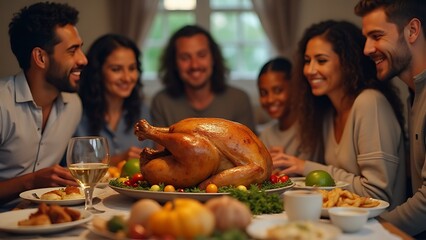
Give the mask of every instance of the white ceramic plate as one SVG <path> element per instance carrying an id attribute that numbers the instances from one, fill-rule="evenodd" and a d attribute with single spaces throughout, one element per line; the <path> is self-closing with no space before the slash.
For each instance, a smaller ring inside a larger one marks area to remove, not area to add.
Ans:
<path id="1" fill-rule="evenodd" d="M 123 195 L 137 199 L 141 199 L 146 198 L 155 200 L 162 203 L 169 201 L 175 198 L 183 198 L 183 197 L 195 199 L 204 202 L 212 198 L 224 195 L 228 195 L 230 193 L 199 193 L 177 192 L 160 192 L 144 190 L 139 190 L 123 188 L 118 187 L 110 185 L 109 186 L 117 192 Z M 267 190 L 264 192 L 281 194 L 286 190 L 292 188 L 294 185 L 294 183 L 285 187 Z"/>
<path id="2" fill-rule="evenodd" d="M 305 183 L 305 178 L 303 177 L 298 177 L 294 178 L 291 178 L 291 179 L 295 184 L 294 188 L 301 189 L 311 189 L 315 188 L 316 189 L 327 190 L 331 190 L 335 188 L 344 188 L 348 186 L 349 184 L 349 183 L 342 181 L 338 181 L 336 182 L 336 186 L 324 187 L 320 187 L 306 186 Z"/>
<path id="3" fill-rule="evenodd" d="M 104 231 L 100 230 L 96 228 L 91 225 L 90 227 L 89 225 L 89 230 L 93 233 L 99 237 L 103 238 L 101 239 L 119 240 L 131 240 L 128 238 L 119 238 L 114 234 L 113 233 L 106 230 Z"/>
<path id="4" fill-rule="evenodd" d="M 375 217 L 379 215 L 389 207 L 389 203 L 385 201 L 377 199 L 372 199 L 380 202 L 378 206 L 370 208 L 364 208 L 368 210 L 369 210 L 369 216 L 367 217 L 371 218 Z M 322 208 L 321 215 L 323 217 L 329 217 L 328 208 Z"/>
<path id="5" fill-rule="evenodd" d="M 117 216 L 118 214 L 117 214 L 113 214 L 113 215 L 102 216 L 96 215 L 92 218 L 91 224 L 88 225 L 88 229 L 96 236 L 87 236 L 88 239 L 100 239 L 122 240 L 128 240 L 130 239 L 125 236 L 118 235 L 116 234 L 111 232 L 106 229 L 99 229 L 94 226 L 96 221 L 97 225 L 101 225 L 106 224 L 106 222 L 110 220 L 113 216 Z M 119 214 L 119 215 L 125 219 L 126 222 L 129 218 L 128 214 Z"/>
<path id="6" fill-rule="evenodd" d="M 130 238 L 116 238 L 118 237 L 114 234 L 110 232 L 106 231 L 102 231 L 92 226 L 90 226 L 89 229 L 91 232 L 100 237 L 107 239 L 116 240 L 118 239 L 122 240 L 126 240 Z"/>
<path id="7" fill-rule="evenodd" d="M 276 226 L 286 224 L 287 222 L 287 218 L 275 217 L 271 218 L 266 218 L 254 219 L 251 223 L 246 229 L 247 233 L 254 239 L 268 239 L 267 233 L 269 229 Z M 314 224 L 322 229 L 326 235 L 324 239 L 337 239 L 338 236 L 341 235 L 341 230 L 333 225 L 321 222 L 318 222 Z"/>
<path id="8" fill-rule="evenodd" d="M 55 204 L 64 206 L 71 205 L 76 205 L 84 203 L 85 201 L 84 196 L 83 198 L 74 199 L 60 200 L 47 200 L 39 199 L 33 196 L 33 193 L 36 193 L 40 198 L 42 194 L 43 194 L 47 192 L 55 190 L 65 188 L 63 187 L 54 187 L 50 188 L 44 188 L 29 190 L 21 193 L 20 196 L 23 200 L 24 199 L 37 203 Z M 93 194 L 93 198 L 99 195 L 102 190 L 100 189 L 96 189 L 96 187 Z M 85 194 L 81 191 L 83 195 Z"/>
<path id="9" fill-rule="evenodd" d="M 18 226 L 18 222 L 22 220 L 28 219 L 31 213 L 37 212 L 36 208 L 29 209 L 17 210 L 0 213 L 0 219 L 3 219 L 0 223 L 0 230 L 13 233 L 26 234 L 37 234 L 52 233 L 66 230 L 83 224 L 91 220 L 93 216 L 90 212 L 83 210 L 73 209 L 81 212 L 81 219 L 76 221 L 48 225 L 36 226 Z"/>

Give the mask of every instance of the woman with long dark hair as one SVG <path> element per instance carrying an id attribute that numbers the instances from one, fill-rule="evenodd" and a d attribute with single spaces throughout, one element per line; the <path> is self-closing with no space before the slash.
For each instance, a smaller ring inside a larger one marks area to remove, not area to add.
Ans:
<path id="1" fill-rule="evenodd" d="M 148 141 L 140 142 L 133 133 L 133 126 L 140 118 L 150 119 L 148 108 L 142 103 L 142 85 L 140 77 L 142 72 L 140 58 L 141 54 L 135 43 L 126 37 L 114 34 L 107 34 L 97 39 L 92 45 L 88 51 L 87 56 L 89 63 L 83 71 L 81 75 L 79 94 L 82 100 L 83 106 L 83 117 L 76 133 L 77 136 L 88 135 L 100 135 L 107 138 L 110 146 L 111 158 L 112 166 L 123 160 L 127 160 L 133 158 L 138 158 L 143 147 L 153 145 Z"/>
<path id="2" fill-rule="evenodd" d="M 347 188 L 351 191 L 363 196 L 367 196 L 384 200 L 390 202 L 390 210 L 405 200 L 405 177 L 404 120 L 402 112 L 403 107 L 396 90 L 391 82 L 382 82 L 377 79 L 374 62 L 362 53 L 365 40 L 359 28 L 353 24 L 345 21 L 336 21 L 330 20 L 313 25 L 306 30 L 299 44 L 295 65 L 293 97 L 294 105 L 300 126 L 301 141 L 305 152 L 323 152 L 324 160 L 326 165 L 289 156 L 282 160 L 281 166 L 287 167 L 283 172 L 301 174 L 306 176 L 311 171 L 321 169 L 329 172 L 336 181 L 344 181 L 350 184 Z"/>

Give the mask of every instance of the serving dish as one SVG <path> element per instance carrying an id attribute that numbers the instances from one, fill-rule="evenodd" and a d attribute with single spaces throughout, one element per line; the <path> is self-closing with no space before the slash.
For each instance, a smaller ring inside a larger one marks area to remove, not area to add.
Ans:
<path id="1" fill-rule="evenodd" d="M 84 197 L 75 199 L 57 200 L 46 200 L 40 199 L 41 195 L 44 195 L 42 194 L 55 190 L 62 189 L 65 187 L 53 187 L 51 188 L 43 188 L 30 190 L 23 192 L 19 195 L 22 199 L 25 199 L 35 203 L 58 204 L 56 205 L 67 206 L 82 204 L 86 201 L 85 200 L 83 191 L 81 191 Z M 93 197 L 95 197 L 99 195 L 103 190 L 94 188 Z M 34 194 L 36 194 L 39 198 L 35 198 Z"/>
<path id="2" fill-rule="evenodd" d="M 334 189 L 335 188 L 340 188 L 344 189 L 345 187 L 349 186 L 349 183 L 342 181 L 337 181 L 335 186 L 324 187 L 320 187 L 306 186 L 305 183 L 305 177 L 294 177 L 296 178 L 291 178 L 291 179 L 295 184 L 294 188 L 297 189 L 305 189 L 309 190 L 313 189 L 330 190 Z"/>
<path id="3" fill-rule="evenodd" d="M 109 181 L 116 179 L 114 178 L 109 178 L 106 180 L 104 180 L 97 183 L 96 186 L 98 188 L 104 188 L 108 186 L 109 185 Z"/>
<path id="4" fill-rule="evenodd" d="M 268 230 L 276 226 L 287 224 L 288 222 L 287 218 L 283 216 L 277 217 L 279 216 L 273 216 L 271 217 L 254 219 L 249 226 L 247 226 L 246 230 L 250 237 L 257 239 L 268 239 Z M 323 239 L 337 239 L 338 236 L 342 234 L 341 230 L 335 226 L 328 223 L 320 222 L 315 222 L 315 226 L 317 226 L 322 229 L 325 235 Z"/>
<path id="5" fill-rule="evenodd" d="M 124 237 L 119 237 L 115 234 L 105 230 L 105 231 L 100 230 L 96 228 L 92 225 L 89 225 L 88 229 L 95 235 L 99 238 L 103 239 L 118 240 L 130 240 L 130 238 Z"/>
<path id="6" fill-rule="evenodd" d="M 18 226 L 18 222 L 29 218 L 30 214 L 38 211 L 37 207 L 30 209 L 16 210 L 0 213 L 0 219 L 3 219 L 0 223 L 0 230 L 12 233 L 25 234 L 44 234 L 57 232 L 66 230 L 84 224 L 89 221 L 93 218 L 93 214 L 89 212 L 84 210 L 74 209 L 73 210 L 79 211 L 81 215 L 81 219 L 75 221 L 64 223 L 53 224 L 49 225 L 31 226 Z"/>
<path id="7" fill-rule="evenodd" d="M 379 201 L 379 205 L 375 207 L 367 208 L 361 208 L 363 209 L 367 209 L 369 212 L 368 218 L 373 218 L 379 215 L 389 207 L 389 203 L 385 201 L 377 199 L 372 198 L 372 200 Z M 330 208 L 322 208 L 321 213 L 321 217 L 324 217 L 328 218 L 329 216 L 328 209 Z"/>
<path id="8" fill-rule="evenodd" d="M 212 198 L 230 194 L 228 193 L 201 193 L 179 192 L 166 192 L 158 191 L 140 190 L 124 188 L 117 187 L 110 184 L 109 187 L 110 187 L 117 192 L 123 195 L 136 199 L 141 199 L 146 198 L 155 200 L 162 203 L 169 201 L 175 198 L 190 198 L 198 200 L 204 202 Z M 294 182 L 291 185 L 279 188 L 265 190 L 265 192 L 270 193 L 275 193 L 280 194 L 287 190 L 292 188 L 294 186 Z"/>

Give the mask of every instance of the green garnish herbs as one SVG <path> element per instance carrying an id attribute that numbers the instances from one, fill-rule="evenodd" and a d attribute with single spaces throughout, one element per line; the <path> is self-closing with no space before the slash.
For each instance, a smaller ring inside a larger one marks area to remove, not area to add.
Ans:
<path id="1" fill-rule="evenodd" d="M 233 186 L 229 186 L 221 187 L 218 190 L 219 193 L 229 193 L 233 197 L 242 202 L 246 204 L 254 215 L 267 214 L 280 213 L 284 211 L 283 200 L 278 193 L 267 193 L 266 190 L 275 189 L 285 187 L 291 185 L 292 181 L 290 180 L 284 183 L 273 183 L 267 179 L 266 181 L 259 185 L 253 184 L 248 187 L 248 191 L 244 191 L 240 190 Z M 109 184 L 116 187 L 123 188 L 138 190 L 143 190 L 150 191 L 150 185 L 145 181 L 141 182 L 138 186 L 134 187 L 125 185 L 123 182 L 116 179 L 114 179 L 109 182 Z M 187 188 L 183 189 L 185 193 L 204 193 L 205 191 L 195 187 L 191 188 Z M 164 184 L 159 184 L 160 188 L 160 192 L 164 190 Z"/>

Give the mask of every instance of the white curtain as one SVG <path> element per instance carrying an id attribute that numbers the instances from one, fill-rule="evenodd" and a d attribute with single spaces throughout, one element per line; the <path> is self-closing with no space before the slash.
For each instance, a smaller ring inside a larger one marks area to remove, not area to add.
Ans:
<path id="1" fill-rule="evenodd" d="M 142 46 L 145 39 L 146 39 L 147 35 L 155 16 L 158 6 L 159 0 L 111 0 L 112 11 L 114 31 L 117 33 L 124 35 L 130 38 L 136 42 L 140 46 Z"/>
<path id="2" fill-rule="evenodd" d="M 266 34 L 280 56 L 291 58 L 295 47 L 296 21 L 296 15 L 298 12 L 299 4 L 299 0 L 252 0 L 254 9 L 258 16 Z"/>

